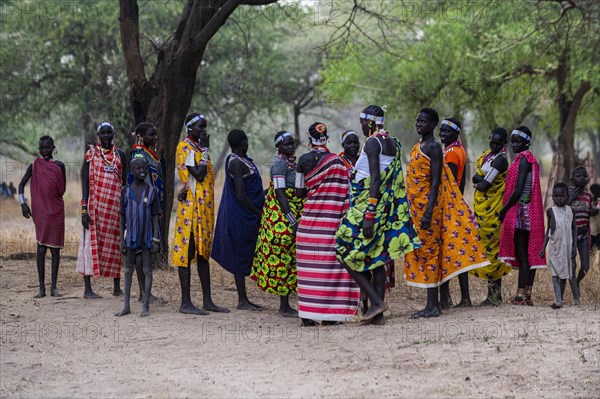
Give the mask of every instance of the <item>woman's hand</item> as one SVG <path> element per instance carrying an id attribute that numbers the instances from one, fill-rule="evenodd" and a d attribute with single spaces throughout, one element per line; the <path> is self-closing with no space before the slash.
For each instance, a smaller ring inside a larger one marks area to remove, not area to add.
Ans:
<path id="1" fill-rule="evenodd" d="M 87 214 L 82 215 L 82 224 L 85 229 L 89 229 L 90 224 L 91 220 L 90 215 L 86 213 Z"/>
<path id="2" fill-rule="evenodd" d="M 362 231 L 365 238 L 372 238 L 374 234 L 374 227 L 375 221 L 373 220 L 371 220 L 367 219 L 363 220 L 363 229 Z"/>
<path id="3" fill-rule="evenodd" d="M 25 218 L 30 218 L 31 216 L 31 211 L 29 207 L 26 203 L 22 203 L 24 204 L 21 204 L 22 213 Z"/>
<path id="4" fill-rule="evenodd" d="M 183 187 L 181 191 L 178 193 L 177 198 L 179 202 L 183 202 L 185 201 L 187 196 L 187 191 L 190 189 L 187 187 Z"/>
<path id="5" fill-rule="evenodd" d="M 432 213 L 433 212 L 430 212 L 426 211 L 423 215 L 420 222 L 420 228 L 424 230 L 427 229 L 429 229 L 431 225 Z"/>

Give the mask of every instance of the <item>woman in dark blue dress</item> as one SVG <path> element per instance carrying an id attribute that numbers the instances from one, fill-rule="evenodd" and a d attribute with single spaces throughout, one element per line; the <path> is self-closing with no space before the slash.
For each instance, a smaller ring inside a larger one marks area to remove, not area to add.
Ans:
<path id="1" fill-rule="evenodd" d="M 261 176 L 258 168 L 251 158 L 247 157 L 248 141 L 246 133 L 241 130 L 232 130 L 228 135 L 228 142 L 233 152 L 227 158 L 225 168 L 225 181 L 216 223 L 213 246 L 211 257 L 225 269 L 234 275 L 238 296 L 238 309 L 249 310 L 260 310 L 259 306 L 250 302 L 246 294 L 245 277 L 250 275 L 264 203 L 264 196 Z"/>

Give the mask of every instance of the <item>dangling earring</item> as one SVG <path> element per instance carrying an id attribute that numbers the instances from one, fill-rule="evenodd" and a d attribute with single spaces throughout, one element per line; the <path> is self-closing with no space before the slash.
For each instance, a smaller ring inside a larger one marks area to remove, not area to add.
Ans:
<path id="1" fill-rule="evenodd" d="M 143 139 L 141 135 L 137 134 L 136 135 L 136 144 L 139 145 L 143 145 Z"/>

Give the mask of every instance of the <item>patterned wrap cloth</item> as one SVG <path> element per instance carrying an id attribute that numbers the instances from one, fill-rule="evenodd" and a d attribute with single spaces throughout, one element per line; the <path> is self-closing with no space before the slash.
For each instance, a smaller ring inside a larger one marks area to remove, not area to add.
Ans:
<path id="1" fill-rule="evenodd" d="M 36 158 L 32 164 L 32 171 L 30 191 L 31 193 L 31 211 L 36 233 L 36 242 L 47 247 L 60 248 L 64 248 L 65 222 L 65 216 L 63 196 L 65 192 L 65 177 L 62 170 L 56 163 L 54 159 L 48 160 L 41 158 Z"/>
<path id="2" fill-rule="evenodd" d="M 408 285 L 426 288 L 436 287 L 455 276 L 471 269 L 479 268 L 489 264 L 477 234 L 477 228 L 474 218 L 463 197 L 448 165 L 443 163 L 438 197 L 433 212 L 430 226 L 427 230 L 420 229 L 420 222 L 427 207 L 432 180 L 431 159 L 420 150 L 420 142 L 411 149 L 407 171 L 407 188 L 411 214 L 421 242 L 421 248 L 409 253 L 405 259 L 404 276 Z"/>
<path id="3" fill-rule="evenodd" d="M 178 203 L 176 215 L 172 262 L 174 267 L 188 267 L 188 263 L 192 261 L 199 255 L 205 259 L 209 259 L 212 247 L 214 227 L 214 168 L 207 151 L 202 151 L 196 143 L 186 138 L 178 144 L 176 151 L 176 157 L 178 176 L 183 185 L 188 188 L 185 200 Z M 189 172 L 186 165 L 188 157 L 193 157 L 196 166 L 203 161 L 207 166 L 207 173 L 202 182 L 195 181 Z M 193 234 L 196 252 L 193 259 L 188 259 L 190 238 Z M 190 187 L 190 181 L 194 182 L 194 188 Z"/>
<path id="4" fill-rule="evenodd" d="M 232 153 L 226 160 L 225 167 L 225 182 L 216 222 L 214 242 L 211 257 L 226 270 L 235 275 L 244 276 L 250 275 L 258 237 L 258 232 L 260 225 L 260 218 L 244 208 L 237 200 L 234 180 L 230 172 L 230 162 L 238 156 Z M 240 162 L 244 162 L 250 170 L 250 174 L 243 177 L 244 189 L 247 198 L 259 211 L 263 210 L 265 199 L 260 173 L 257 166 L 251 159 L 246 157 Z"/>
<path id="5" fill-rule="evenodd" d="M 286 184 L 285 195 L 291 211 L 296 220 L 300 220 L 305 199 L 296 196 L 293 186 L 295 179 L 295 165 L 282 163 L 280 156 L 276 156 L 271 166 L 270 172 L 271 176 L 271 182 L 265 198 L 265 206 L 261 220 L 255 255 L 250 276 L 257 284 L 259 288 L 265 292 L 281 296 L 286 296 L 297 291 L 296 239 L 290 223 L 284 214 L 277 199 L 272 176 L 285 176 Z"/>
<path id="6" fill-rule="evenodd" d="M 506 181 L 503 204 L 506 204 L 514 191 L 518 178 L 518 171 L 521 158 L 525 157 L 532 166 L 532 176 L 531 199 L 529 205 L 529 218 L 530 228 L 528 261 L 531 269 L 546 268 L 546 259 L 538 257 L 542 249 L 545 235 L 544 218 L 544 214 L 540 181 L 539 174 L 539 166 L 537 160 L 529 150 L 525 150 L 517 155 L 509 167 L 507 174 Z M 518 269 L 520 264 L 516 257 L 515 252 L 514 235 L 517 222 L 517 213 L 518 203 L 507 211 L 502 225 L 500 241 L 499 259 L 512 266 L 513 268 Z"/>
<path id="7" fill-rule="evenodd" d="M 298 301 L 299 317 L 315 320 L 332 321 L 344 321 L 356 314 L 360 295 L 360 290 L 352 277 L 336 258 L 336 231 L 349 205 L 347 167 L 339 156 L 328 154 L 322 157 L 318 165 L 305 176 L 305 181 L 308 192 L 297 234 L 296 243 L 297 247 Z"/>
<path id="8" fill-rule="evenodd" d="M 85 162 L 89 163 L 89 184 L 88 213 L 91 219 L 89 229 L 82 228 L 77 265 L 77 271 L 85 275 L 89 275 L 116 278 L 120 278 L 121 272 L 122 257 L 120 247 L 120 215 L 122 180 L 122 162 L 115 145 L 106 154 L 100 145 L 91 145 L 86 153 Z"/>
<path id="9" fill-rule="evenodd" d="M 359 272 L 370 270 L 383 266 L 389 267 L 392 261 L 418 248 L 420 244 L 411 219 L 402 170 L 402 153 L 400 144 L 392 138 L 396 145 L 396 155 L 394 159 L 380 175 L 380 191 L 381 197 L 378 202 L 375 214 L 374 235 L 370 238 L 365 238 L 361 231 L 365 212 L 367 208 L 371 181 L 370 176 L 358 181 L 352 181 L 351 205 L 347 214 L 342 220 L 336 234 L 337 257 L 340 262 Z"/>
<path id="10" fill-rule="evenodd" d="M 501 223 L 498 217 L 499 213 L 502 208 L 503 197 L 505 189 L 505 183 L 507 171 L 497 174 L 487 191 L 474 190 L 474 210 L 479 227 L 477 231 L 485 250 L 489 265 L 468 271 L 473 275 L 483 279 L 496 281 L 509 273 L 513 268 L 498 259 L 498 255 L 500 239 Z M 482 166 L 486 163 L 492 161 L 497 155 L 504 154 L 504 150 L 493 157 L 489 149 L 481 155 L 477 161 L 477 174 L 485 176 L 486 172 L 482 170 Z"/>

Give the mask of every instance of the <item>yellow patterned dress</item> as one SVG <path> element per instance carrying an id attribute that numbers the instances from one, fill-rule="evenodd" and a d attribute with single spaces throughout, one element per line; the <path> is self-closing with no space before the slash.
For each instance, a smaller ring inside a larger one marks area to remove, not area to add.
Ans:
<path id="1" fill-rule="evenodd" d="M 478 232 L 481 242 L 485 249 L 486 255 L 491 264 L 477 269 L 473 269 L 469 271 L 472 275 L 483 279 L 496 281 L 509 273 L 512 268 L 508 265 L 498 259 L 501 225 L 498 215 L 503 206 L 503 199 L 505 188 L 507 170 L 496 176 L 488 190 L 484 192 L 475 189 L 474 198 L 474 210 L 479 227 Z M 477 174 L 484 176 L 488 173 L 492 163 L 497 156 L 506 153 L 502 151 L 495 155 L 488 150 L 481 155 L 477 161 Z"/>
<path id="2" fill-rule="evenodd" d="M 184 186 L 189 188 L 185 201 L 179 202 L 176 214 L 172 264 L 176 267 L 187 267 L 189 262 L 194 259 L 188 259 L 190 237 L 193 235 L 195 241 L 196 253 L 204 258 L 209 259 L 212 246 L 214 229 L 214 171 L 208 152 L 203 150 L 193 141 L 187 137 L 178 144 L 176 152 L 177 169 L 179 178 Z M 187 166 L 192 163 L 199 165 L 206 162 L 208 170 L 203 182 L 196 181 L 188 171 Z"/>
<path id="3" fill-rule="evenodd" d="M 433 211 L 430 229 L 420 229 L 420 222 L 427 207 L 432 181 L 430 158 L 421 151 L 419 142 L 411 150 L 406 179 L 407 195 L 410 206 L 410 212 L 421 243 L 420 248 L 406 254 L 404 275 L 408 285 L 429 288 L 437 287 L 454 276 L 475 268 L 479 268 L 488 264 L 470 210 L 464 200 L 448 165 L 444 161 L 437 201 Z"/>

